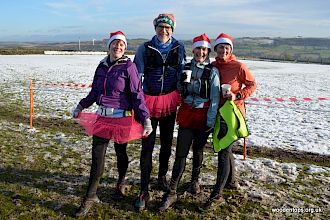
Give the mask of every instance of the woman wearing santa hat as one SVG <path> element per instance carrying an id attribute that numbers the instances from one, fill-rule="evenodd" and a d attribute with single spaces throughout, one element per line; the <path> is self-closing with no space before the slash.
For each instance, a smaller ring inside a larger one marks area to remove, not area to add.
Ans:
<path id="1" fill-rule="evenodd" d="M 245 109 L 244 100 L 256 91 L 256 83 L 254 77 L 246 66 L 246 65 L 238 61 L 233 53 L 233 41 L 232 37 L 224 33 L 222 33 L 215 39 L 214 50 L 217 54 L 215 60 L 212 64 L 218 69 L 220 73 L 221 85 L 225 84 L 229 84 L 231 89 L 223 93 L 220 101 L 219 108 L 221 108 L 227 100 L 232 100 L 239 109 L 245 118 Z M 238 189 L 238 183 L 235 178 L 235 165 L 232 151 L 233 143 L 226 148 L 221 150 L 218 154 L 218 167 L 216 184 L 214 185 L 213 190 L 208 200 L 205 204 L 205 207 L 208 208 L 215 203 L 219 204 L 225 201 L 222 196 L 222 192 L 224 188 Z M 220 130 L 219 134 L 227 134 L 227 129 L 225 125 L 226 122 L 222 119 L 220 119 Z"/>
<path id="2" fill-rule="evenodd" d="M 195 194 L 200 193 L 199 176 L 202 165 L 203 155 L 203 149 L 214 126 L 220 95 L 220 90 L 219 73 L 217 69 L 210 64 L 209 55 L 211 48 L 210 40 L 205 33 L 194 38 L 192 46 L 193 52 L 193 58 L 190 62 L 186 64 L 180 79 L 181 95 L 184 100 L 179 109 L 177 117 L 177 122 L 179 126 L 177 140 L 175 161 L 173 166 L 172 175 L 169 187 L 169 191 L 165 196 L 163 205 L 159 208 L 161 212 L 167 209 L 177 200 L 177 187 L 185 169 L 186 160 L 191 144 L 193 151 L 193 162 L 192 175 L 190 185 L 190 193 Z"/>
<path id="3" fill-rule="evenodd" d="M 177 87 L 178 81 L 178 77 L 183 68 L 185 60 L 185 52 L 184 45 L 173 37 L 173 32 L 176 26 L 176 22 L 173 14 L 164 13 L 158 15 L 153 21 L 153 25 L 156 33 L 151 40 L 139 46 L 135 55 L 134 61 L 140 74 L 143 79 L 143 89 L 147 105 L 150 113 L 153 131 L 148 137 L 142 139 L 142 146 L 140 159 L 141 179 L 141 185 L 140 194 L 135 203 L 135 207 L 140 210 L 144 210 L 149 199 L 149 185 L 153 162 L 152 155 L 155 143 L 157 126 L 159 125 L 160 135 L 159 172 L 158 170 L 158 185 L 162 190 L 167 191 L 168 187 L 166 176 L 168 169 L 169 160 L 171 153 L 172 142 L 177 108 L 180 104 L 180 95 Z"/>
<path id="4" fill-rule="evenodd" d="M 124 196 L 126 187 L 124 180 L 128 166 L 128 158 L 126 150 L 128 141 L 148 136 L 152 131 L 151 122 L 148 109 L 145 103 L 144 96 L 141 85 L 136 66 L 124 53 L 127 47 L 127 41 L 123 32 L 119 31 L 111 33 L 107 44 L 108 54 L 99 64 L 96 69 L 91 90 L 87 96 L 81 100 L 73 112 L 73 117 L 85 128 L 86 133 L 93 136 L 92 149 L 92 160 L 88 188 L 85 196 L 75 215 L 80 216 L 86 215 L 93 204 L 100 201 L 96 194 L 99 182 L 103 174 L 106 150 L 110 140 L 114 141 L 114 146 L 117 158 L 117 168 L 119 175 L 116 188 L 117 196 L 120 198 Z M 95 102 L 98 106 L 96 113 L 85 113 L 81 111 L 84 109 L 90 107 Z"/>

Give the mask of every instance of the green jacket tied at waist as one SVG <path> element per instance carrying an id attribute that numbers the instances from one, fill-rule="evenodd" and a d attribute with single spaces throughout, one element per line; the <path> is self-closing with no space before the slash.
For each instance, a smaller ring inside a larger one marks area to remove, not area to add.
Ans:
<path id="1" fill-rule="evenodd" d="M 213 148 L 216 153 L 228 147 L 239 138 L 247 137 L 249 134 L 246 124 L 245 119 L 240 111 L 233 101 L 227 100 L 223 106 L 219 110 L 216 119 L 213 136 Z"/>

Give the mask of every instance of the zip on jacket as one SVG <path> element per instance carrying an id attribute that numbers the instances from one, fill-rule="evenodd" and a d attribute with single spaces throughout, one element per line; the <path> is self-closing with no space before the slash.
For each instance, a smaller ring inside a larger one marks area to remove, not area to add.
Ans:
<path id="1" fill-rule="evenodd" d="M 157 52 L 160 56 L 161 57 L 163 62 L 162 69 L 162 74 L 160 79 L 159 80 L 161 81 L 161 85 L 160 94 L 163 94 L 164 85 L 165 71 L 167 67 L 166 63 L 168 56 L 170 53 L 172 51 L 178 48 L 180 46 L 178 45 L 170 49 L 166 54 L 166 56 L 163 56 L 159 50 L 149 45 L 148 44 L 148 48 L 153 50 Z"/>

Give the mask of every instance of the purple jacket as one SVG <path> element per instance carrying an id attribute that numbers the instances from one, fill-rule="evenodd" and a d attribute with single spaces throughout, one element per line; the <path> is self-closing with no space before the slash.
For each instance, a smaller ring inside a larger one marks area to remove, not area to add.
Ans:
<path id="1" fill-rule="evenodd" d="M 134 110 L 135 117 L 139 122 L 143 123 L 145 119 L 150 117 L 149 112 L 145 104 L 144 96 L 136 66 L 130 59 L 124 56 L 112 63 L 111 63 L 108 55 L 99 64 L 95 72 L 91 90 L 88 95 L 78 103 L 84 108 L 88 108 L 95 102 L 99 105 L 126 110 Z"/>

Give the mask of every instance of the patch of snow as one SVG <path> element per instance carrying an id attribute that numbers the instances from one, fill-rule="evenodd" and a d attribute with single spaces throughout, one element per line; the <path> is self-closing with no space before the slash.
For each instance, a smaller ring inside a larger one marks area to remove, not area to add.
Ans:
<path id="1" fill-rule="evenodd" d="M 330 80 L 330 66 L 326 65 L 253 61 L 245 60 L 243 62 L 247 65 L 257 80 L 257 91 L 252 97 L 246 101 L 247 111 L 247 123 L 251 134 L 247 139 L 247 144 L 262 147 L 291 149 L 322 154 L 330 155 L 330 146 L 328 142 L 330 138 L 330 88 L 328 84 Z M 70 119 L 72 110 L 82 98 L 88 94 L 89 90 L 88 86 L 82 87 L 72 85 L 91 84 L 96 67 L 104 55 L 6 55 L 2 55 L 0 61 L 0 85 L 5 92 L 12 94 L 11 98 L 22 102 L 24 106 L 29 106 L 29 81 L 34 80 L 34 90 L 35 116 L 58 117 L 66 120 Z M 83 111 L 96 111 L 95 105 Z M 285 101 L 276 101 L 276 98 L 283 98 Z M 297 101 L 290 101 L 289 98 L 297 98 Z M 59 84 L 63 83 L 63 86 L 51 85 L 55 83 Z M 253 101 L 251 98 L 256 98 L 260 101 Z M 263 101 L 267 97 L 272 101 Z M 318 100 L 318 98 L 327 98 L 327 100 Z M 303 98 L 311 98 L 311 100 L 303 100 Z M 28 107 L 25 114 L 29 114 Z M 176 130 L 174 136 L 178 135 Z M 73 84 L 68 86 L 65 84 Z"/>
<path id="2" fill-rule="evenodd" d="M 310 165 L 308 170 L 306 171 L 311 174 L 320 173 L 325 173 L 330 174 L 330 168 L 326 167 L 321 167 L 314 165 Z"/>

